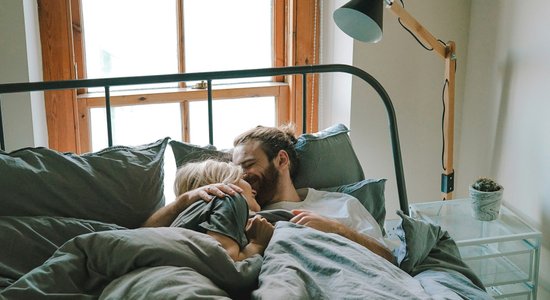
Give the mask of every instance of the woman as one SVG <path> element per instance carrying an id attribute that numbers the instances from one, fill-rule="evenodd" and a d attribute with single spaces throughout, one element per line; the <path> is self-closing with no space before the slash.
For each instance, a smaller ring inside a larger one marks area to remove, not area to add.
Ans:
<path id="1" fill-rule="evenodd" d="M 230 163 L 210 159 L 200 162 L 187 163 L 178 169 L 174 185 L 174 190 L 177 197 L 189 191 L 215 183 L 233 184 L 241 188 L 242 192 L 233 196 L 220 197 L 215 195 L 210 202 L 199 201 L 195 202 L 188 207 L 169 226 L 185 228 L 208 234 L 217 240 L 234 261 L 239 261 L 256 254 L 262 255 L 273 233 L 274 227 L 266 220 L 258 215 L 249 219 L 249 210 L 257 212 L 261 209 L 255 198 L 256 193 L 243 178 L 244 172 L 240 166 Z"/>

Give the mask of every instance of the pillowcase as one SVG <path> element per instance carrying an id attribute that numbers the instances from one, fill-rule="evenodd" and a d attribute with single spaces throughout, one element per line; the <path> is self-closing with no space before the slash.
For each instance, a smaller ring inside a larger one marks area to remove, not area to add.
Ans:
<path id="1" fill-rule="evenodd" d="M 9 153 L 0 153 L 0 216 L 61 216 L 95 220 L 131 228 L 139 227 L 152 213 L 164 205 L 163 171 L 164 153 L 169 139 L 166 138 L 150 144 L 134 147 L 115 146 L 95 153 L 80 154 L 62 153 L 46 148 L 25 148 Z"/>
<path id="2" fill-rule="evenodd" d="M 2 247 L 0 247 L 0 290 L 6 287 L 34 268 L 45 262 L 61 245 L 75 236 L 87 233 L 109 230 L 117 230 L 126 228 L 117 225 L 93 221 L 70 218 L 41 216 L 35 217 L 12 217 L 2 216 L 0 220 Z"/>
<path id="3" fill-rule="evenodd" d="M 461 258 L 460 252 L 455 242 L 450 236 L 448 232 L 439 226 L 420 220 L 414 219 L 404 214 L 402 211 L 398 210 L 397 213 L 402 220 L 395 230 L 395 233 L 401 242 L 400 246 L 394 249 L 393 253 L 397 260 L 398 266 L 413 277 L 427 270 L 452 270 L 460 273 L 468 278 L 480 289 L 484 290 L 484 286 L 479 278 L 473 271 Z"/>
<path id="4" fill-rule="evenodd" d="M 386 179 L 367 179 L 350 184 L 327 188 L 322 188 L 318 190 L 333 192 L 341 192 L 352 196 L 358 199 L 364 207 L 365 207 L 378 223 L 384 236 L 385 234 L 384 225 L 386 213 L 385 206 L 385 199 L 384 195 Z"/>
<path id="5" fill-rule="evenodd" d="M 337 186 L 354 183 L 365 179 L 363 170 L 353 149 L 348 133 L 349 131 L 345 125 L 341 124 L 337 124 L 326 129 L 314 134 L 303 134 L 298 137 L 296 147 L 300 163 L 294 182 L 295 188 L 301 188 L 308 187 L 318 189 Z M 220 157 L 231 160 L 231 153 L 224 151 L 220 151 L 211 145 L 203 147 L 177 141 L 170 141 L 175 158 L 178 167 L 188 162 L 198 160 L 203 160 L 212 157 Z"/>
<path id="6" fill-rule="evenodd" d="M 228 152 L 216 150 L 216 147 L 212 145 L 208 145 L 203 147 L 179 141 L 172 140 L 169 142 L 175 157 L 176 165 L 178 168 L 188 162 L 205 160 L 209 158 L 216 158 L 230 161 L 232 159 L 232 155 Z"/>
<path id="7" fill-rule="evenodd" d="M 314 134 L 303 134 L 298 137 L 296 148 L 300 163 L 296 177 L 293 184 L 298 188 L 310 187 L 316 189 L 343 185 L 357 182 L 365 179 L 363 170 L 352 146 L 347 127 L 342 124 L 337 124 L 326 129 Z"/>

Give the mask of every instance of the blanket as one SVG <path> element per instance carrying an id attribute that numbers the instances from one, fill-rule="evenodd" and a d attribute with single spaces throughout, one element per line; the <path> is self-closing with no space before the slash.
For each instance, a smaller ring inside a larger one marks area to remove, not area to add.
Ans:
<path id="1" fill-rule="evenodd" d="M 428 299 L 429 295 L 425 293 L 419 282 L 393 264 L 360 245 L 335 234 L 329 234 L 307 227 L 287 222 L 279 222 L 264 256 L 264 262 L 259 279 L 259 288 L 253 292 L 253 298 L 262 299 L 411 299 Z"/>
<path id="2" fill-rule="evenodd" d="M 0 299 L 170 299 L 174 298 L 259 299 L 478 299 L 490 298 L 482 289 L 473 284 L 467 269 L 462 262 L 453 267 L 454 259 L 444 261 L 437 243 L 418 243 L 413 248 L 410 240 L 404 251 L 409 252 L 398 267 L 394 265 L 360 245 L 335 234 L 326 233 L 288 222 L 277 222 L 273 236 L 263 256 L 256 255 L 240 262 L 233 262 L 222 247 L 210 236 L 181 228 L 153 228 L 127 229 L 88 233 L 76 236 L 59 247 L 49 259 L 23 275 L 0 292 Z M 448 243 L 448 236 L 436 233 L 434 241 L 445 241 L 451 251 L 444 251 L 452 255 L 457 250 Z M 414 239 L 423 240 L 418 234 Z"/>
<path id="3" fill-rule="evenodd" d="M 180 228 L 141 228 L 130 230 L 119 230 L 93 233 L 77 236 L 61 246 L 54 255 L 40 266 L 32 270 L 1 292 L 0 295 L 9 299 L 90 299 L 152 298 L 154 294 L 160 299 L 172 298 L 178 295 L 188 295 L 193 298 L 202 295 L 228 297 L 254 288 L 261 265 L 261 257 L 257 255 L 235 264 L 220 245 L 212 238 L 207 235 Z"/>

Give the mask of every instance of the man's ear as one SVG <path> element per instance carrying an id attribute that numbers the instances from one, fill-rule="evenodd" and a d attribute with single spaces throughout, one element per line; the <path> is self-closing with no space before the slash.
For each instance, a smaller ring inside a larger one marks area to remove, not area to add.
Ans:
<path id="1" fill-rule="evenodd" d="M 277 153 L 276 160 L 276 166 L 279 168 L 289 168 L 290 162 L 290 160 L 288 154 L 285 150 L 281 150 Z"/>

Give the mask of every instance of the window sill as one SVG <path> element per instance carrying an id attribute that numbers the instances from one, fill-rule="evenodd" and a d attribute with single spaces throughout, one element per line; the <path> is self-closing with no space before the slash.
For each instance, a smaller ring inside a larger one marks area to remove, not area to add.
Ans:
<path id="1" fill-rule="evenodd" d="M 163 88 L 134 90 L 112 91 L 110 94 L 110 98 L 113 105 L 133 105 L 143 103 L 163 103 L 189 101 L 203 101 L 207 99 L 207 89 L 187 87 L 185 88 Z M 288 84 L 281 82 L 259 82 L 255 83 L 221 84 L 212 86 L 213 99 L 224 99 L 250 97 L 273 96 L 278 97 L 281 93 L 281 88 L 288 89 Z M 101 92 L 79 94 L 77 97 L 78 101 L 85 101 L 88 107 L 105 106 L 105 93 Z"/>

